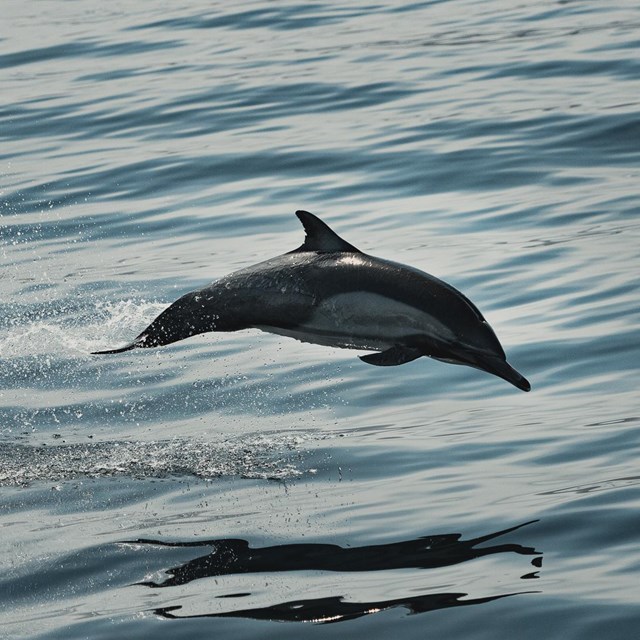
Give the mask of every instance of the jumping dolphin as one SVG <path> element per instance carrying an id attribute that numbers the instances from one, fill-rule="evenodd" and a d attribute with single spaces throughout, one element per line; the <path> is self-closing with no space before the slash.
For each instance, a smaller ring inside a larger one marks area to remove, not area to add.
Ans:
<path id="1" fill-rule="evenodd" d="M 371 350 L 376 352 L 359 357 L 366 363 L 379 366 L 400 365 L 424 356 L 450 363 L 474 367 L 504 379 L 523 391 L 530 391 L 530 383 L 506 362 L 506 356 L 494 332 L 475 305 L 455 288 L 433 276 L 411 267 L 365 254 L 341 238 L 314 214 L 298 210 L 296 214 L 307 233 L 303 244 L 295 250 L 230 274 L 201 289 L 185 294 L 166 309 L 132 342 L 124 347 L 94 353 L 111 354 L 138 348 L 158 347 L 209 331 L 233 331 L 254 328 L 312 343 L 341 348 Z"/>

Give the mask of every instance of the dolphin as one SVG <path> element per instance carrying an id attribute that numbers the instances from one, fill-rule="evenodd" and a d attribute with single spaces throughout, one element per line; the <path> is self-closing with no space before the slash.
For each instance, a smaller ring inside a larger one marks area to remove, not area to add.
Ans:
<path id="1" fill-rule="evenodd" d="M 185 294 L 167 308 L 128 345 L 94 354 L 115 354 L 133 349 L 162 346 L 199 334 L 213 331 L 226 332 L 254 328 L 306 342 L 348 349 L 370 350 L 375 353 L 359 356 L 364 363 L 379 366 L 402 365 L 423 356 L 449 363 L 471 366 L 502 378 L 523 391 L 530 391 L 530 383 L 506 361 L 505 353 L 493 330 L 473 303 L 454 287 L 431 275 L 415 268 L 366 254 L 344 240 L 314 214 L 300 210 L 295 212 L 305 230 L 305 242 L 295 250 L 232 273 L 203 288 Z"/>

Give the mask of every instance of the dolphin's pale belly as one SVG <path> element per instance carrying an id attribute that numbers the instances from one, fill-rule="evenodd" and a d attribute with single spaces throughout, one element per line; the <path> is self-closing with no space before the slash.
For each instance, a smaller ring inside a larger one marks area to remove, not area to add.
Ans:
<path id="1" fill-rule="evenodd" d="M 418 335 L 435 338 L 440 341 L 454 340 L 454 335 L 448 328 L 426 313 L 410 305 L 399 302 L 376 293 L 364 292 L 350 292 L 328 297 L 316 305 L 312 314 L 300 325 L 286 328 L 261 325 L 255 327 L 264 331 L 294 338 L 300 341 L 334 347 L 383 351 L 397 345 L 402 345 L 407 340 Z"/>

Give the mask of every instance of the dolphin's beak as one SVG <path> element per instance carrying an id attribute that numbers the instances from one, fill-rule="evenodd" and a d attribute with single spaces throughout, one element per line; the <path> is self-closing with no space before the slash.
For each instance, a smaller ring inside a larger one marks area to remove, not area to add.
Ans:
<path id="1" fill-rule="evenodd" d="M 512 367 L 506 361 L 499 357 L 486 354 L 474 354 L 472 365 L 475 367 L 497 376 L 509 382 L 516 387 L 528 393 L 531 389 L 531 386 L 528 380 Z"/>
<path id="2" fill-rule="evenodd" d="M 452 346 L 448 347 L 448 356 L 444 361 L 455 364 L 460 364 L 476 368 L 501 378 L 507 381 L 523 391 L 528 392 L 532 389 L 528 380 L 506 362 L 504 355 L 497 355 L 486 352 L 471 350 L 460 345 Z"/>

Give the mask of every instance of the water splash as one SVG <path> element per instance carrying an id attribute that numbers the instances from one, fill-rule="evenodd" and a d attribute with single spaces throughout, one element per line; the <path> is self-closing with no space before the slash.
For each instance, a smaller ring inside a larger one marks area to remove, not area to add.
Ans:
<path id="1" fill-rule="evenodd" d="M 76 304 L 67 303 L 30 305 L 28 310 L 15 305 L 5 311 L 4 326 L 0 331 L 0 358 L 38 357 L 61 354 L 88 355 L 90 351 L 120 341 L 129 339 L 137 327 L 143 327 L 165 307 L 165 303 L 152 302 L 143 300 L 129 299 L 115 302 L 104 302 L 100 301 L 80 307 Z"/>
<path id="2" fill-rule="evenodd" d="M 41 481 L 56 482 L 82 477 L 128 476 L 134 478 L 161 478 L 173 476 L 193 476 L 206 480 L 222 477 L 237 476 L 247 478 L 284 480 L 301 476 L 306 472 L 301 464 L 302 458 L 299 447 L 308 437 L 300 435 L 266 435 L 262 434 L 212 443 L 208 441 L 179 438 L 162 441 L 117 441 L 34 446 L 20 443 L 0 443 L 0 486 L 19 486 Z"/>

